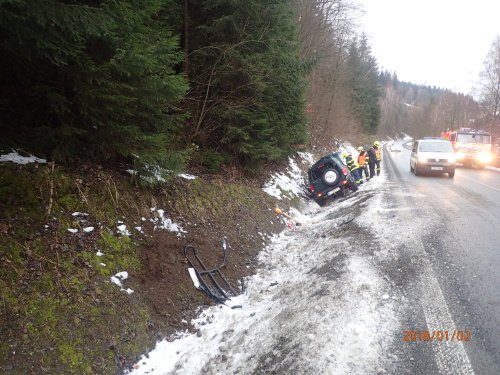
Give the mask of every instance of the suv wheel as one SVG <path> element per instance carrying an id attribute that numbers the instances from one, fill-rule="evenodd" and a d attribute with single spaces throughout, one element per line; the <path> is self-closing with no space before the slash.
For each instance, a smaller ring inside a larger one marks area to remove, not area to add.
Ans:
<path id="1" fill-rule="evenodd" d="M 332 186 L 336 185 L 339 181 L 340 180 L 340 176 L 339 172 L 334 169 L 328 169 L 324 171 L 322 178 L 325 184 Z"/>

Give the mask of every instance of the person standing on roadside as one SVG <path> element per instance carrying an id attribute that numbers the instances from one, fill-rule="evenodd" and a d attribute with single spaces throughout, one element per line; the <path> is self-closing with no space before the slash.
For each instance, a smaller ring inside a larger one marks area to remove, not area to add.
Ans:
<path id="1" fill-rule="evenodd" d="M 369 148 L 368 152 L 367 150 L 368 159 L 368 164 L 370 176 L 371 180 L 375 175 L 375 167 L 376 155 L 373 146 Z"/>
<path id="2" fill-rule="evenodd" d="M 380 142 L 376 141 L 375 141 L 373 145 L 368 151 L 368 158 L 369 156 L 368 164 L 370 172 L 370 178 L 372 178 L 376 175 L 380 175 L 380 162 L 382 158 L 381 156 L 380 147 Z"/>
<path id="3" fill-rule="evenodd" d="M 346 164 L 349 170 L 353 176 L 355 180 L 357 185 L 363 184 L 362 183 L 362 178 L 360 169 L 358 164 L 356 161 L 349 152 L 343 152 L 342 155 L 346 162 Z"/>
<path id="4" fill-rule="evenodd" d="M 357 160 L 358 164 L 360 168 L 360 173 L 361 177 L 362 177 L 364 173 L 366 181 L 370 181 L 370 176 L 368 166 L 369 159 L 370 159 L 366 151 L 365 152 L 363 146 L 359 146 L 357 150 L 358 150 L 359 154 Z"/>
<path id="5" fill-rule="evenodd" d="M 380 142 L 376 141 L 375 141 L 372 147 L 368 150 L 369 164 L 370 172 L 370 176 L 372 179 L 375 175 L 379 176 L 380 175 L 382 155 L 381 154 L 380 146 L 381 146 Z"/>
<path id="6" fill-rule="evenodd" d="M 380 142 L 376 141 L 374 143 L 375 154 L 376 156 L 376 175 L 378 176 L 380 175 L 381 167 L 382 154 L 381 151 L 381 146 Z"/>

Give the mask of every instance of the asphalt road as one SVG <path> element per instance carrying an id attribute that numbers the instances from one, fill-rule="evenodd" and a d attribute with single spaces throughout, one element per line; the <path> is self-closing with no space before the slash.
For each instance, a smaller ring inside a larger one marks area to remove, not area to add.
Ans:
<path id="1" fill-rule="evenodd" d="M 448 331 L 448 338 L 456 331 L 470 331 L 470 340 L 462 342 L 426 341 L 417 336 L 417 340 L 395 345 L 394 350 L 400 353 L 400 360 L 396 368 L 403 373 L 500 374 L 500 171 L 487 169 L 483 170 L 457 168 L 455 178 L 451 179 L 446 176 L 414 176 L 410 171 L 409 163 L 410 151 L 403 147 L 402 153 L 395 153 L 385 150 L 383 165 L 390 188 L 383 194 L 387 206 L 392 206 L 396 213 L 392 223 L 400 227 L 400 242 L 407 232 L 414 233 L 401 247 L 399 263 L 405 274 L 399 277 L 396 268 L 386 272 L 403 290 L 409 301 L 403 325 L 407 330 L 428 331 Z M 387 262 L 387 268 L 394 267 L 393 262 Z"/>

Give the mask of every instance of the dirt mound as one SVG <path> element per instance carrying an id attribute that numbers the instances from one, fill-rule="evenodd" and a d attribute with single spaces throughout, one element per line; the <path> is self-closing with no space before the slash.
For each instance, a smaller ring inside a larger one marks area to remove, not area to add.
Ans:
<path id="1" fill-rule="evenodd" d="M 141 247 L 140 256 L 143 267 L 142 272 L 136 276 L 140 284 L 137 288 L 147 303 L 152 307 L 156 320 L 156 325 L 161 328 L 159 334 L 166 337 L 180 329 L 190 329 L 189 322 L 194 317 L 198 307 L 215 303 L 212 299 L 195 288 L 187 270 L 189 266 L 183 252 L 185 246 L 192 245 L 206 266 L 211 269 L 219 266 L 223 260 L 222 239 L 226 239 L 227 249 L 225 266 L 221 269 L 234 291 L 241 290 L 241 278 L 253 274 L 257 265 L 256 257 L 269 235 L 283 230 L 283 225 L 276 217 L 272 209 L 274 200 L 254 187 L 251 192 L 246 191 L 246 199 L 251 194 L 253 200 L 252 207 L 241 204 L 228 205 L 224 211 L 218 213 L 215 202 L 204 201 L 205 205 L 212 206 L 212 212 L 201 216 L 197 213 L 205 209 L 182 212 L 183 221 L 188 224 L 186 235 L 179 236 L 163 231 L 154 231 L 152 227 L 145 228 L 146 240 Z M 256 210 L 256 205 L 262 209 Z"/>

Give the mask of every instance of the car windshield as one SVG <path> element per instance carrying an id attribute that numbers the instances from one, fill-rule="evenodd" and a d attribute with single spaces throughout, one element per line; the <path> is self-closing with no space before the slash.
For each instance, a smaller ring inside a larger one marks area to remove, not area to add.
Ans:
<path id="1" fill-rule="evenodd" d="M 475 143 L 490 144 L 490 135 L 482 134 L 463 134 L 459 133 L 457 136 L 457 140 L 458 142 L 467 143 Z"/>
<path id="2" fill-rule="evenodd" d="M 453 149 L 450 142 L 423 142 L 421 143 L 420 144 L 419 151 L 424 152 L 453 152 Z"/>

